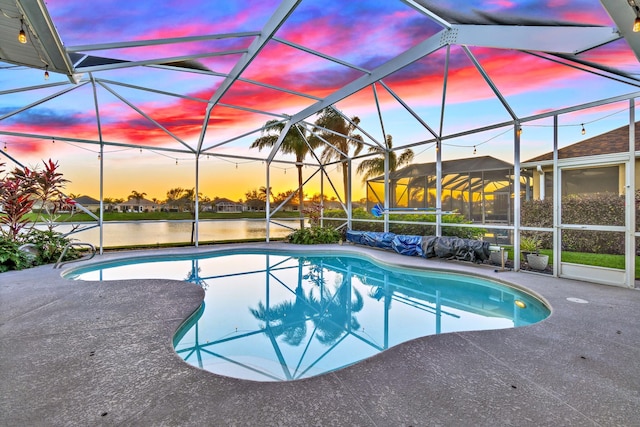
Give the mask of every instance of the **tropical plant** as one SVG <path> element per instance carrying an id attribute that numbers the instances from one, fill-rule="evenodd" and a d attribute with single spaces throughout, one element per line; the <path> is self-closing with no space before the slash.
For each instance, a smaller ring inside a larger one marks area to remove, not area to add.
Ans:
<path id="1" fill-rule="evenodd" d="M 0 205 L 4 211 L 0 218 L 0 223 L 6 225 L 8 234 L 13 240 L 17 239 L 20 232 L 29 224 L 33 227 L 36 221 L 46 221 L 49 230 L 53 230 L 56 212 L 63 207 L 74 202 L 62 193 L 62 189 L 68 180 L 64 179 L 61 173 L 57 172 L 58 163 L 50 160 L 43 162 L 44 167 L 42 171 L 25 167 L 21 169 L 17 168 L 3 178 L 0 182 Z M 35 206 L 39 207 L 38 218 L 35 222 L 27 219 L 26 215 L 34 210 Z"/>
<path id="2" fill-rule="evenodd" d="M 360 122 L 359 118 L 355 115 L 348 120 L 334 108 L 331 106 L 322 110 L 318 118 L 315 122 L 316 127 L 313 132 L 318 134 L 311 140 L 326 141 L 327 143 L 321 154 L 321 160 L 326 163 L 337 160 L 343 175 L 343 185 L 345 200 L 347 200 L 348 180 L 350 172 L 348 162 L 350 148 L 354 149 L 353 156 L 357 155 L 363 150 L 362 136 L 356 133 L 357 126 Z"/>
<path id="3" fill-rule="evenodd" d="M 409 164 L 413 161 L 414 153 L 411 149 L 406 149 L 398 156 L 396 152 L 392 150 L 393 146 L 392 139 L 392 135 L 387 135 L 385 144 L 387 149 L 385 149 L 378 147 L 370 147 L 368 151 L 371 153 L 379 153 L 379 156 L 366 159 L 360 163 L 356 171 L 358 174 L 362 175 L 362 182 L 365 183 L 370 178 L 383 175 L 385 171 L 384 165 L 385 163 L 385 153 L 388 153 L 388 167 L 390 172 L 395 171 L 401 167 Z"/>
<path id="4" fill-rule="evenodd" d="M 0 204 L 3 210 L 0 214 L 0 223 L 7 227 L 0 229 L 0 272 L 15 269 L 19 269 L 50 262 L 60 256 L 69 239 L 59 233 L 53 231 L 54 216 L 59 208 L 71 202 L 62 192 L 62 188 L 67 181 L 57 170 L 58 164 L 50 160 L 45 162 L 43 171 L 28 168 L 16 169 L 4 176 L 0 183 Z M 37 220 L 29 219 L 28 215 L 37 202 L 41 205 L 40 213 L 36 218 L 46 220 L 48 227 L 45 231 L 34 229 Z M 30 256 L 23 248 L 26 243 L 35 250 L 35 256 Z M 74 251 L 69 251 L 65 260 L 77 258 L 79 254 Z M 43 211 L 47 216 L 43 216 Z M 30 223 L 31 227 L 27 228 Z"/>
<path id="5" fill-rule="evenodd" d="M 56 214 L 59 210 L 75 203 L 70 197 L 65 196 L 62 190 L 68 181 L 64 178 L 62 173 L 58 172 L 59 164 L 50 159 L 43 162 L 44 167 L 42 171 L 25 168 L 23 170 L 25 176 L 30 176 L 35 182 L 33 196 L 36 200 L 36 205 L 41 205 L 39 221 L 45 221 L 50 231 L 54 228 L 53 222 L 57 219 Z"/>
<path id="6" fill-rule="evenodd" d="M 56 262 L 61 255 L 65 247 L 70 241 L 70 239 L 57 232 L 50 230 L 42 230 L 34 229 L 22 238 L 23 244 L 30 244 L 35 246 L 36 259 L 34 260 L 34 264 L 38 265 Z M 68 249 L 64 259 L 67 260 L 75 259 L 81 256 L 80 252 L 76 249 L 72 247 Z"/>
<path id="7" fill-rule="evenodd" d="M 2 215 L 0 215 L 0 223 L 6 225 L 6 230 L 0 227 L 0 232 L 12 240 L 16 242 L 20 233 L 31 221 L 25 216 L 30 212 L 36 200 L 32 197 L 35 185 L 34 181 L 27 176 L 14 172 L 6 175 L 0 182 L 0 205 L 3 210 Z"/>
<path id="8" fill-rule="evenodd" d="M 319 142 L 314 142 L 305 136 L 302 129 L 296 125 L 292 125 L 285 136 L 279 149 L 283 154 L 294 154 L 296 159 L 296 164 L 298 179 L 298 198 L 300 218 L 300 228 L 304 227 L 303 201 L 304 197 L 303 190 L 303 176 L 302 171 L 304 159 L 315 147 Z M 263 134 L 252 143 L 250 148 L 256 148 L 260 149 L 274 147 L 285 127 L 285 123 L 279 120 L 270 120 L 265 125 Z"/>
<path id="9" fill-rule="evenodd" d="M 520 243 L 520 250 L 524 252 L 531 253 L 535 253 L 539 251 L 540 241 L 536 236 L 526 237 L 528 236 L 521 236 Z"/>
<path id="10" fill-rule="evenodd" d="M 11 270 L 19 270 L 30 267 L 32 262 L 27 253 L 19 249 L 21 244 L 19 242 L 0 236 L 0 273 L 2 273 Z"/>
<path id="11" fill-rule="evenodd" d="M 288 236 L 289 242 L 296 244 L 314 244 L 335 243 L 339 242 L 342 236 L 341 232 L 331 227 L 321 227 L 313 224 L 311 227 L 301 228 L 295 231 Z"/>

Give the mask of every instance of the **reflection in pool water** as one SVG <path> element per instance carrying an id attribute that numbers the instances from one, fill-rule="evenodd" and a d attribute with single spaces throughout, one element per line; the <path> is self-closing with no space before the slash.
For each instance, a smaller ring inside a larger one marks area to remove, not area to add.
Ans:
<path id="1" fill-rule="evenodd" d="M 149 263 L 104 265 L 97 270 L 77 269 L 71 277 L 87 280 L 108 280 L 128 278 L 170 278 L 186 280 L 201 285 L 206 291 L 204 305 L 176 334 L 174 344 L 177 353 L 188 363 L 221 375 L 260 381 L 284 381 L 314 376 L 350 365 L 398 344 L 422 336 L 458 331 L 509 328 L 535 323 L 549 316 L 549 309 L 537 299 L 519 290 L 491 281 L 470 276 L 442 272 L 389 268 L 357 256 L 324 254 L 304 256 L 270 252 L 199 255 L 192 259 L 159 258 Z"/>

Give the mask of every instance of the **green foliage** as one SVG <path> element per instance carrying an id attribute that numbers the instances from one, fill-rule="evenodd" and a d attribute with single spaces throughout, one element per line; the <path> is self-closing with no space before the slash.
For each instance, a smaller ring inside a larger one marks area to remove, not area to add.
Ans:
<path id="1" fill-rule="evenodd" d="M 421 224 L 418 222 L 435 223 L 436 219 L 436 215 L 430 214 L 389 214 L 390 221 L 400 221 L 404 223 L 391 223 L 389 231 L 396 234 L 411 235 L 435 235 L 435 225 Z M 363 208 L 355 208 L 352 213 L 353 219 L 358 219 L 367 220 L 366 222 L 354 221 L 353 226 L 354 230 L 363 231 L 375 231 L 380 232 L 384 230 L 384 224 L 382 220 L 374 216 Z M 477 239 L 484 235 L 487 231 L 483 228 L 477 227 L 462 227 L 448 226 L 442 228 L 444 236 L 454 236 L 462 238 Z M 324 213 L 325 218 L 324 223 L 328 225 L 338 226 L 346 220 L 346 213 L 342 210 L 325 210 Z M 463 215 L 442 215 L 443 223 L 450 224 L 467 224 L 471 223 Z M 341 220 L 327 220 L 326 217 L 337 218 L 341 218 Z"/>
<path id="2" fill-rule="evenodd" d="M 53 223 L 57 218 L 57 211 L 72 202 L 64 196 L 61 190 L 67 180 L 57 171 L 58 163 L 50 160 L 45 163 L 42 171 L 27 168 L 21 169 L 17 168 L 4 176 L 0 182 L 0 204 L 3 210 L 0 214 L 0 223 L 6 227 L 0 230 L 0 272 L 21 269 L 57 261 L 65 246 L 70 240 L 59 233 L 53 231 Z M 68 250 L 65 261 L 80 257 L 79 251 Z M 43 231 L 35 228 L 35 222 L 47 222 L 47 230 Z M 33 254 L 20 247 L 26 243 L 36 248 Z M 39 210 L 34 213 L 33 206 L 39 204 Z M 1 169 L 5 164 L 0 164 Z"/>
<path id="3" fill-rule="evenodd" d="M 342 236 L 341 232 L 331 227 L 312 226 L 299 229 L 289 235 L 289 242 L 296 244 L 312 244 L 335 243 L 339 242 Z"/>
<path id="4" fill-rule="evenodd" d="M 553 224 L 553 201 L 550 197 L 543 200 L 530 200 L 521 202 L 521 225 L 524 226 L 531 227 L 552 228 Z"/>
<path id="5" fill-rule="evenodd" d="M 38 265 L 52 263 L 56 262 L 62 253 L 65 245 L 71 241 L 70 239 L 65 237 L 60 233 L 50 230 L 39 230 L 35 229 L 23 238 L 23 243 L 35 244 L 38 254 L 34 264 Z M 79 258 L 81 255 L 79 251 L 73 248 L 69 248 L 63 260 L 66 261 Z"/>
<path id="6" fill-rule="evenodd" d="M 32 195 L 34 191 L 35 183 L 33 179 L 26 177 L 17 170 L 12 173 L 6 175 L 0 182 L 0 205 L 2 209 L 0 216 L 0 223 L 6 227 L 6 231 L 3 229 L 0 230 L 7 238 L 16 241 L 20 232 L 30 223 L 25 217 L 31 210 L 36 200 Z"/>
<path id="7" fill-rule="evenodd" d="M 4 236 L 0 236 L 0 273 L 12 270 L 20 270 L 26 268 L 31 267 L 32 263 L 30 258 L 26 252 L 19 250 L 20 243 Z"/>
<path id="8" fill-rule="evenodd" d="M 532 253 L 533 252 L 538 252 L 540 245 L 540 239 L 534 235 L 530 237 L 523 236 L 520 241 L 520 247 L 521 251 Z"/>
<path id="9" fill-rule="evenodd" d="M 573 195 L 562 198 L 562 221 L 566 224 L 607 225 L 624 225 L 625 207 L 625 197 L 612 193 L 592 193 L 594 194 Z M 601 231 L 563 230 L 562 235 L 563 250 L 568 251 L 591 253 L 624 254 L 624 234 Z M 549 199 L 522 201 L 521 218 L 522 224 L 526 226 L 553 228 L 553 202 Z M 552 248 L 552 233 L 543 233 L 538 236 L 540 248 Z M 640 192 L 636 192 L 636 207 L 640 202 Z M 525 232 L 522 236 L 529 237 L 535 233 Z"/>

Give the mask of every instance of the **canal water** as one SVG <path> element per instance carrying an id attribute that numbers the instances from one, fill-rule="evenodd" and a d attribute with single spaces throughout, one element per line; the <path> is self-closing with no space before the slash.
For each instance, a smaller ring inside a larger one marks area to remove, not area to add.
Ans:
<path id="1" fill-rule="evenodd" d="M 150 222 L 104 223 L 103 247 L 142 245 L 191 242 L 192 222 L 170 222 L 152 221 Z M 249 239 L 266 239 L 266 223 L 264 219 L 233 219 L 231 220 L 201 220 L 199 224 L 199 241 L 204 242 Z M 299 228 L 299 219 L 277 219 L 275 223 L 270 224 L 270 238 L 274 239 L 283 238 Z M 99 245 L 99 227 L 73 233 L 69 237 L 78 241 Z M 66 233 L 72 230 L 72 225 L 61 224 L 55 227 L 55 231 Z M 85 227 L 91 224 L 83 224 L 81 228 Z"/>

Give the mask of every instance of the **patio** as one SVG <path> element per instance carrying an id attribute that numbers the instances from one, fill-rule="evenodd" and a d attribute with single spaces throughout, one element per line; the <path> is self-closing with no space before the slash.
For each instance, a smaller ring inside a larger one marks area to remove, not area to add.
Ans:
<path id="1" fill-rule="evenodd" d="M 362 252 L 382 261 L 478 274 L 529 288 L 545 298 L 552 308 L 552 315 L 542 323 L 515 329 L 445 334 L 418 339 L 398 346 L 356 365 L 319 377 L 288 383 L 259 383 L 221 377 L 185 364 L 172 350 L 171 338 L 178 327 L 200 304 L 204 292 L 196 285 L 177 281 L 147 280 L 84 283 L 68 281 L 49 266 L 2 274 L 0 286 L 0 376 L 0 425 L 371 425 L 382 426 L 453 425 L 538 425 L 637 425 L 640 400 L 640 294 L 636 289 L 605 286 L 532 274 L 498 271 L 482 265 L 415 258 L 367 248 L 340 246 L 341 250 Z M 216 250 L 228 246 L 185 248 L 161 251 L 167 253 Z M 100 254 L 100 260 L 129 256 L 132 252 Z M 251 246 L 277 248 L 284 244 L 262 243 Z M 571 302 L 568 298 L 577 298 L 589 303 Z"/>

